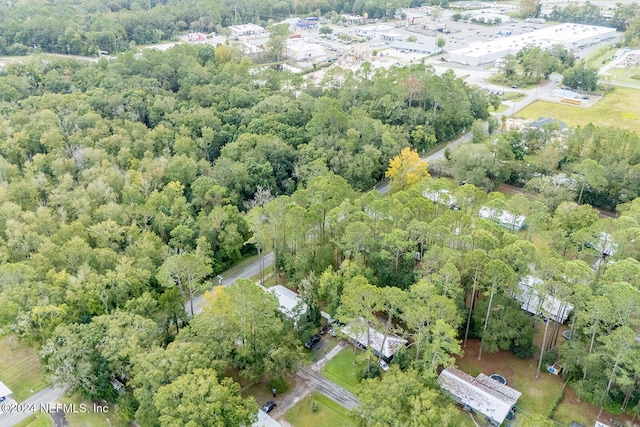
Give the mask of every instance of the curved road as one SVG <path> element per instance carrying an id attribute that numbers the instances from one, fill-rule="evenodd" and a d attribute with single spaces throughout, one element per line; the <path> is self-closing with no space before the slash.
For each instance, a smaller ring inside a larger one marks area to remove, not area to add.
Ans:
<path id="1" fill-rule="evenodd" d="M 219 285 L 228 286 L 240 279 L 249 279 L 259 274 L 260 270 L 259 259 L 236 271 L 232 268 L 226 272 L 219 275 L 222 279 L 219 283 Z M 206 301 L 202 295 L 194 298 L 193 302 L 194 308 L 194 315 L 200 313 Z M 274 255 L 272 251 L 263 256 L 263 265 L 265 269 L 273 264 L 274 260 Z M 191 314 L 190 301 L 185 302 L 185 311 Z"/>

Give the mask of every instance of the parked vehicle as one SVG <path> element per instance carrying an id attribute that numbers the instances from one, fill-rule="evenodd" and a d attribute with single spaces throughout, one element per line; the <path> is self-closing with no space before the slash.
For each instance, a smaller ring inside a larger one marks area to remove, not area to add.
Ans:
<path id="1" fill-rule="evenodd" d="M 318 334 L 316 334 L 313 336 L 304 344 L 305 348 L 310 349 L 321 340 L 321 336 Z"/>
<path id="2" fill-rule="evenodd" d="M 275 402 L 269 401 L 264 404 L 261 409 L 263 412 L 268 413 L 274 409 L 277 406 Z"/>
<path id="3" fill-rule="evenodd" d="M 384 360 L 380 359 L 378 363 L 379 363 L 379 365 L 382 369 L 383 371 L 387 371 L 389 368 L 389 366 Z"/>

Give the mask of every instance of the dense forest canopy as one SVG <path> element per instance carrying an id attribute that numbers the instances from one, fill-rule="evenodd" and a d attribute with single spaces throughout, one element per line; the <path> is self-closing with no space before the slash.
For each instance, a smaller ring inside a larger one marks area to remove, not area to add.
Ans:
<path id="1" fill-rule="evenodd" d="M 543 325 L 546 314 L 531 318 L 512 298 L 522 277 L 533 274 L 544 280 L 536 291 L 572 303 L 572 340 L 559 349 L 570 380 L 583 398 L 601 405 L 614 401 L 625 407 L 637 402 L 637 341 L 640 272 L 637 135 L 589 126 L 559 136 L 553 129 L 505 133 L 455 152 L 449 157 L 452 174 L 466 185 L 430 179 L 417 154 L 475 125 L 483 133 L 489 102 L 484 91 L 469 86 L 450 70 L 439 76 L 425 64 L 374 70 L 367 62 L 356 72 L 335 67 L 317 85 L 291 73 L 259 68 L 228 46 L 178 45 L 168 51 L 133 50 L 93 63 L 35 55 L 0 72 L 0 330 L 16 332 L 40 349 L 53 380 L 88 398 L 118 402 L 119 416 L 148 425 L 184 425 L 198 417 L 200 425 L 237 425 L 250 423 L 257 409 L 252 399 L 243 399 L 229 373 L 248 381 L 280 380 L 297 369 L 301 342 L 316 331 L 321 301 L 331 314 L 357 328 L 399 333 L 410 341 L 381 382 L 366 382 L 361 396 L 363 424 L 374 424 L 385 417 L 383 408 L 372 418 L 366 408 L 378 408 L 377 387 L 398 386 L 394 410 L 423 416 L 426 424 L 455 425 L 455 411 L 434 391 L 436 372 L 461 351 L 459 338 L 480 338 L 483 351 L 509 350 L 524 358 L 533 354 L 533 324 Z M 300 12 L 298 3 L 227 4 L 211 2 L 70 2 L 9 2 L 0 6 L 0 48 L 23 50 L 34 44 L 44 50 L 87 54 L 166 39 L 185 29 L 211 30 L 217 25 Z M 247 279 L 209 294 L 210 306 L 196 317 L 185 302 L 211 286 L 213 277 L 255 250 L 275 252 L 275 273 L 297 289 L 310 310 L 299 324 L 278 313 L 278 302 Z M 511 230 L 478 215 L 483 206 L 528 217 L 524 231 Z M 525 182 L 538 199 L 484 192 L 502 181 Z M 304 13 L 338 8 L 359 13 L 373 5 L 357 1 L 352 4 L 314 4 Z M 533 180 L 558 172 L 572 176 L 567 190 Z M 583 201 L 618 207 L 619 219 L 603 219 Z M 446 191 L 456 199 L 456 208 L 424 198 L 423 191 Z M 392 180 L 388 197 L 368 190 L 386 174 Z M 605 260 L 597 241 L 609 235 L 617 249 Z M 202 404 L 166 411 L 176 396 Z M 117 396 L 110 382 L 115 379 L 126 384 L 126 392 Z M 375 358 L 369 350 L 366 375 L 375 376 Z M 218 412 L 207 403 L 218 399 L 228 403 Z M 200 380 L 202 400 L 187 385 Z M 558 328 L 550 332 L 549 347 L 557 342 Z"/>

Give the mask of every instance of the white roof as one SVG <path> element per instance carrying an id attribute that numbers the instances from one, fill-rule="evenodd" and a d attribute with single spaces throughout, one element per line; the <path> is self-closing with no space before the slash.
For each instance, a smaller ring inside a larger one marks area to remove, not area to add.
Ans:
<path id="1" fill-rule="evenodd" d="M 0 397 L 4 397 L 8 396 L 12 394 L 12 391 L 2 382 L 0 382 Z"/>
<path id="2" fill-rule="evenodd" d="M 497 381 L 483 374 L 479 374 L 477 379 L 455 368 L 448 368 L 443 370 L 438 379 L 440 386 L 449 392 L 459 402 L 481 413 L 501 425 L 509 412 L 521 395 L 520 392 Z"/>
<path id="3" fill-rule="evenodd" d="M 615 36 L 616 30 L 612 28 L 589 25 L 566 23 L 545 27 L 534 31 L 518 35 L 514 35 L 489 41 L 479 41 L 471 43 L 470 46 L 452 51 L 449 53 L 480 58 L 496 52 L 515 53 L 527 46 L 535 45 L 544 48 L 548 48 L 556 44 L 561 44 L 566 47 L 579 47 L 583 42 L 593 38 L 598 38 L 602 40 Z"/>
<path id="4" fill-rule="evenodd" d="M 522 309 L 536 315 L 543 313 L 548 313 L 553 320 L 559 323 L 564 323 L 568 316 L 569 312 L 573 309 L 573 305 L 557 299 L 550 295 L 546 295 L 542 305 L 542 311 L 540 308 L 539 293 L 533 286 L 544 283 L 541 279 L 531 276 L 525 276 L 518 285 L 520 293 L 514 297 L 522 303 Z"/>
<path id="5" fill-rule="evenodd" d="M 301 299 L 296 293 L 285 287 L 280 285 L 277 285 L 268 289 L 271 292 L 278 298 L 280 306 L 280 311 L 290 318 L 294 317 L 295 309 L 296 305 L 301 304 L 301 310 L 298 310 L 300 314 L 306 313 L 307 309 L 306 304 L 303 304 Z"/>
<path id="6" fill-rule="evenodd" d="M 423 192 L 423 196 L 428 199 L 436 203 L 440 203 L 445 204 L 449 206 L 454 206 L 456 202 L 456 198 L 450 191 L 445 189 L 437 190 L 430 190 L 428 189 Z"/>
<path id="7" fill-rule="evenodd" d="M 258 410 L 258 418 L 256 422 L 252 424 L 252 427 L 282 427 L 282 425 L 266 413 L 261 410 Z"/>
<path id="8" fill-rule="evenodd" d="M 594 244 L 594 248 L 604 255 L 609 256 L 615 254 L 617 250 L 618 245 L 614 242 L 612 236 L 608 233 L 602 231 L 599 235 L 599 240 Z"/>
<path id="9" fill-rule="evenodd" d="M 384 340 L 385 335 L 375 330 L 375 329 L 370 326 L 368 332 L 370 337 L 367 337 L 367 332 L 352 333 L 348 324 L 342 328 L 342 332 L 353 340 L 357 342 L 365 348 L 370 341 L 373 350 L 377 352 L 387 359 L 391 358 L 396 351 L 407 343 L 407 340 L 393 335 L 387 335 L 386 341 Z M 382 348 L 383 339 L 384 341 L 384 348 Z"/>
<path id="10" fill-rule="evenodd" d="M 521 215 L 517 215 L 511 212 L 505 210 L 501 211 L 487 207 L 488 206 L 484 206 L 479 210 L 479 215 L 483 218 L 492 220 L 496 222 L 501 226 L 517 230 L 521 229 L 524 225 L 526 217 Z"/>

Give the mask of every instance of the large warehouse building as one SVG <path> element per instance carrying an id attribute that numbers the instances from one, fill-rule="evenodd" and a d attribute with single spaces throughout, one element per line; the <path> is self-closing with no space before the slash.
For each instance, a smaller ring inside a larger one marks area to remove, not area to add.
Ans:
<path id="1" fill-rule="evenodd" d="M 556 44 L 560 44 L 569 49 L 576 49 L 598 43 L 616 36 L 616 30 L 612 28 L 588 25 L 566 23 L 554 26 L 547 27 L 524 34 L 505 37 L 487 42 L 476 41 L 472 43 L 467 47 L 451 51 L 449 60 L 470 65 L 479 65 L 493 62 L 509 54 L 515 54 L 523 48 L 529 46 L 538 46 L 542 48 L 549 48 Z"/>

